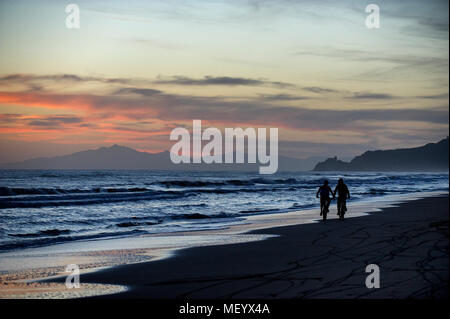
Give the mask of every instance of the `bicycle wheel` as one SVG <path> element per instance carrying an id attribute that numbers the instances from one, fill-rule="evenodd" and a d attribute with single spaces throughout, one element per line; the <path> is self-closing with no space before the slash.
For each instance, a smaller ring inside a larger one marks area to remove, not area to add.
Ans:
<path id="1" fill-rule="evenodd" d="M 344 219 L 345 209 L 345 205 L 344 203 L 340 203 L 339 212 L 339 217 L 340 219 Z"/>

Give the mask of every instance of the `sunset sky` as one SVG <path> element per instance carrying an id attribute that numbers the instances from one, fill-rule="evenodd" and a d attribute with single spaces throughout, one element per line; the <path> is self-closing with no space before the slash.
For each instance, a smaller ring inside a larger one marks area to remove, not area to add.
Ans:
<path id="1" fill-rule="evenodd" d="M 204 126 L 227 127 L 279 127 L 280 154 L 301 158 L 316 155 L 351 157 L 367 150 L 419 146 L 448 136 L 449 96 L 448 56 L 449 52 L 448 1 L 354 1 L 234 0 L 190 1 L 186 0 L 144 1 L 9 1 L 1 0 L 0 9 L 0 162 L 23 160 L 31 157 L 60 155 L 97 147 L 118 144 L 149 152 L 167 151 L 173 143 L 168 137 L 174 127 L 190 127 L 194 119 L 201 119 Z M 374 2 L 380 6 L 380 29 L 367 29 L 365 6 Z M 80 8 L 80 29 L 67 29 L 65 6 L 75 2 Z"/>

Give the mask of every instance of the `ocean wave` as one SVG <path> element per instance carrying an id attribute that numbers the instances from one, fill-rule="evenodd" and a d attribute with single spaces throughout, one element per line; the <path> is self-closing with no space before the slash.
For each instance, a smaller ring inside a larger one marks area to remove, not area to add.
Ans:
<path id="1" fill-rule="evenodd" d="M 4 198 L 0 200 L 0 209 L 11 208 L 32 208 L 64 206 L 78 206 L 102 204 L 117 202 L 130 202 L 142 200 L 157 200 L 179 198 L 186 196 L 191 196 L 194 194 L 185 193 L 177 191 L 165 191 L 150 190 L 143 192 L 134 192 L 128 193 L 114 192 L 102 193 L 98 194 L 94 193 L 80 194 L 70 194 L 54 196 L 49 195 L 43 196 L 13 197 Z"/>
<path id="2" fill-rule="evenodd" d="M 316 207 L 320 204 L 314 195 L 325 178 L 329 180 L 332 187 L 336 186 L 337 179 L 342 176 L 349 187 L 353 201 L 367 198 L 420 191 L 448 190 L 448 174 L 408 174 L 382 173 L 378 174 L 356 173 L 311 173 L 263 175 L 243 173 L 194 172 L 110 171 L 100 175 L 93 171 L 34 171 L 0 171 L 0 250 L 46 245 L 62 242 L 103 238 L 114 238 L 169 231 L 218 227 L 244 220 L 249 215 L 279 213 Z"/>
<path id="3" fill-rule="evenodd" d="M 113 232 L 100 232 L 96 234 L 88 235 L 75 235 L 77 234 L 69 235 L 51 236 L 47 236 L 33 237 L 28 238 L 15 236 L 17 238 L 21 238 L 17 241 L 10 242 L 8 243 L 0 244 L 0 250 L 4 251 L 16 249 L 20 248 L 45 246 L 55 244 L 71 241 L 78 240 L 86 240 L 102 238 L 116 238 L 120 237 L 138 235 L 147 233 L 146 231 L 138 229 L 129 230 L 120 232 L 115 231 Z"/>
<path id="4" fill-rule="evenodd" d="M 22 188 L 0 187 L 0 196 L 7 196 L 30 195 L 51 195 L 70 194 L 103 193 L 122 193 L 143 192 L 151 190 L 147 188 L 138 187 L 124 188 L 101 188 L 83 189 L 73 188 L 69 189 L 53 188 Z"/>
<path id="5" fill-rule="evenodd" d="M 367 192 L 365 192 L 365 194 L 372 195 L 383 195 L 387 193 L 388 193 L 388 191 L 384 189 L 376 189 L 372 188 Z"/>
<path id="6" fill-rule="evenodd" d="M 222 213 L 212 214 L 210 215 L 198 213 L 184 214 L 179 214 L 170 216 L 170 219 L 177 220 L 185 220 L 204 219 L 224 218 L 234 217 L 235 215 L 227 213 L 221 212 Z"/>
<path id="7" fill-rule="evenodd" d="M 199 187 L 218 186 L 223 186 L 227 184 L 224 182 L 201 181 L 196 181 L 178 180 L 175 180 L 171 181 L 163 181 L 156 183 L 167 187 Z"/>
<path id="8" fill-rule="evenodd" d="M 29 237 L 33 237 L 52 236 L 58 236 L 62 234 L 69 234 L 70 232 L 70 230 L 66 229 L 62 230 L 56 229 L 47 229 L 49 230 L 38 231 L 40 232 L 29 233 L 9 234 L 7 235 L 14 237 L 23 237 L 21 238 Z"/>
<path id="9" fill-rule="evenodd" d="M 205 207 L 209 206 L 205 203 L 201 203 L 199 204 L 185 204 L 177 206 L 179 208 L 185 208 L 200 207 Z"/>
<path id="10" fill-rule="evenodd" d="M 190 214 L 184 214 L 171 216 L 171 219 L 202 219 L 211 218 L 211 216 L 199 213 L 194 213 Z"/>
<path id="11" fill-rule="evenodd" d="M 116 226 L 119 227 L 123 228 L 130 227 L 143 226 L 156 225 L 161 223 L 163 221 L 143 222 L 137 222 L 133 221 L 131 222 L 127 222 L 117 223 Z"/>
<path id="12" fill-rule="evenodd" d="M 266 185 L 269 184 L 294 184 L 298 182 L 295 178 L 278 179 L 258 178 L 254 178 L 250 179 L 232 179 L 221 181 L 194 181 L 182 180 L 178 180 L 162 181 L 157 184 L 163 185 L 167 187 L 200 187 L 223 186 L 246 186 L 260 184 Z"/>
<path id="13" fill-rule="evenodd" d="M 264 213 L 273 212 L 277 210 L 271 209 L 264 209 L 254 208 L 256 209 L 244 210 L 239 211 L 239 214 L 251 214 Z"/>
<path id="14" fill-rule="evenodd" d="M 104 204 L 118 202 L 132 202 L 139 201 L 162 200 L 177 199 L 187 197 L 196 196 L 202 194 L 223 194 L 263 192 L 272 192 L 277 191 L 277 188 L 218 188 L 214 189 L 191 189 L 175 191 L 173 190 L 150 190 L 135 192 L 117 192 L 97 193 L 54 195 L 19 197 L 8 197 L 0 200 L 0 209 L 13 208 L 36 208 L 47 207 L 70 206 L 80 206 Z"/>

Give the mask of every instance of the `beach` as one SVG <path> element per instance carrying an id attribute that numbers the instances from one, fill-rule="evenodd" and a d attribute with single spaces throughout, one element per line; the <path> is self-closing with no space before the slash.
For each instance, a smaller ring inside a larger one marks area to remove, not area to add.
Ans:
<path id="1" fill-rule="evenodd" d="M 46 298 L 72 298 L 83 297 L 106 298 L 261 298 L 265 299 L 280 298 L 394 298 L 448 298 L 448 194 L 437 194 L 433 193 L 409 198 L 386 198 L 384 204 L 377 202 L 354 203 L 343 222 L 336 219 L 334 206 L 326 224 L 319 221 L 317 208 L 302 212 L 262 216 L 252 216 L 247 223 L 221 230 L 195 232 L 204 239 L 197 241 L 197 245 L 185 245 L 136 250 L 124 249 L 119 252 L 137 256 L 146 253 L 150 258 L 85 272 L 80 275 L 81 289 L 64 289 L 65 276 L 56 277 L 33 283 L 29 285 L 54 285 L 53 294 L 45 294 Z M 378 265 L 380 274 L 380 288 L 366 288 L 366 266 L 370 264 Z M 153 238 L 173 236 L 174 242 L 183 238 L 188 242 L 193 233 L 176 233 L 169 236 L 158 235 Z M 97 256 L 104 254 L 119 254 L 118 250 L 109 250 L 100 245 Z M 207 240 L 219 235 L 230 238 L 227 244 L 219 244 L 223 238 L 218 238 L 216 242 Z M 28 293 L 26 287 L 16 287 L 15 297 Z M 8 288 L 3 280 L 2 291 L 3 297 L 8 297 Z"/>

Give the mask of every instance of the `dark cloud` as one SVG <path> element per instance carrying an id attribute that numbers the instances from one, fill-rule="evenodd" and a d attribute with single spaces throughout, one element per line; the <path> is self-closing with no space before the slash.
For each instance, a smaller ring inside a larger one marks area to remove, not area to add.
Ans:
<path id="1" fill-rule="evenodd" d="M 62 128 L 66 124 L 80 124 L 76 126 L 85 126 L 91 124 L 84 123 L 82 118 L 76 116 L 66 115 L 38 116 L 31 116 L 20 114 L 0 114 L 0 123 L 8 125 L 11 124 L 16 124 L 27 125 L 44 128 Z"/>
<path id="2" fill-rule="evenodd" d="M 95 116 L 99 120 L 105 120 L 113 116 L 119 115 L 127 119 L 139 121 L 157 119 L 170 122 L 189 121 L 193 119 L 201 119 L 210 121 L 214 123 L 251 123 L 255 126 L 259 125 L 275 127 L 283 127 L 302 130 L 332 130 L 343 129 L 349 131 L 354 130 L 364 132 L 383 127 L 386 122 L 393 121 L 405 122 L 414 121 L 448 125 L 448 107 L 420 109 L 415 108 L 397 109 L 356 109 L 346 110 L 331 108 L 317 110 L 312 108 L 295 106 L 288 106 L 275 103 L 266 103 L 260 99 L 256 99 L 244 101 L 230 101 L 226 98 L 168 94 L 155 94 L 146 96 L 100 95 L 35 94 L 31 95 L 25 93 L 18 97 L 14 92 L 14 99 L 18 105 L 22 102 L 33 106 L 34 101 L 39 104 L 44 103 L 48 105 L 79 108 L 80 101 L 90 117 Z M 386 96 L 378 96 L 373 94 L 365 94 L 364 98 L 386 98 Z M 55 118 L 48 121 L 61 122 L 68 121 L 63 118 Z"/>
<path id="3" fill-rule="evenodd" d="M 221 77 L 206 76 L 200 79 L 196 79 L 182 76 L 177 76 L 164 80 L 162 79 L 154 82 L 160 84 L 170 84 L 174 85 L 195 86 L 222 85 L 220 86 L 266 86 L 282 88 L 292 88 L 296 86 L 290 83 L 273 81 L 269 81 L 264 79 L 256 79 L 236 77 L 220 76 Z"/>
<path id="4" fill-rule="evenodd" d="M 89 123 L 106 120 L 116 116 L 132 121 L 159 120 L 173 123 L 200 119 L 221 125 L 225 123 L 250 123 L 255 126 L 276 127 L 300 130 L 339 130 L 352 131 L 366 134 L 381 130 L 389 121 L 434 123 L 441 132 L 448 123 L 448 105 L 438 108 L 418 109 L 413 107 L 404 109 L 361 109 L 343 110 L 330 107 L 318 110 L 306 105 L 287 106 L 285 101 L 308 101 L 307 97 L 299 95 L 283 93 L 277 94 L 262 94 L 255 98 L 232 100 L 226 97 L 213 97 L 170 94 L 149 87 L 127 86 L 115 86 L 113 94 L 103 95 L 95 94 L 57 94 L 42 92 L 0 92 L 4 102 L 12 101 L 16 104 L 34 105 L 47 105 L 62 109 L 73 108 L 84 112 L 89 119 Z M 54 127 L 77 124 L 78 127 L 87 123 L 83 119 L 73 116 L 50 116 L 48 117 L 36 117 L 27 120 L 29 125 L 40 127 Z M 196 81 L 209 83 L 236 84 L 279 83 L 267 81 L 241 78 L 213 78 L 207 77 Z M 358 100 L 387 100 L 399 98 L 387 93 L 357 92 L 347 98 Z M 336 90 L 310 86 L 305 88 L 311 92 L 327 92 Z M 19 75 L 9 75 L 0 79 L 14 79 L 23 78 Z M 13 121 L 14 115 L 4 115 L 2 121 Z M 63 76 L 71 81 L 78 81 L 80 77 Z M 182 82 L 193 80 L 189 78 L 182 78 Z M 401 127 L 399 131 L 407 129 Z M 47 78 L 52 76 L 39 76 Z"/>
<path id="5" fill-rule="evenodd" d="M 118 90 L 117 90 L 112 94 L 138 94 L 144 96 L 149 96 L 162 93 L 162 91 L 154 89 L 142 88 L 132 88 L 128 87 L 130 88 L 122 88 Z"/>
<path id="6" fill-rule="evenodd" d="M 431 109 L 380 109 L 350 110 L 328 109 L 319 110 L 307 108 L 293 107 L 274 105 L 248 101 L 236 103 L 217 100 L 199 99 L 186 96 L 172 96 L 167 98 L 166 102 L 163 107 L 158 107 L 159 115 L 162 119 L 175 120 L 188 120 L 198 118 L 218 122 L 234 122 L 253 123 L 257 125 L 287 127 L 297 129 L 329 130 L 336 129 L 367 131 L 373 128 L 362 122 L 378 122 L 373 127 L 383 127 L 385 122 L 394 121 L 402 122 L 409 121 L 428 122 L 442 124 L 448 124 L 448 109 L 439 108 Z"/>
<path id="7" fill-rule="evenodd" d="M 302 89 L 306 91 L 309 91 L 315 93 L 337 93 L 338 91 L 333 89 L 318 87 L 303 87 Z"/>
<path id="8" fill-rule="evenodd" d="M 286 88 L 295 88 L 296 86 L 291 83 L 276 81 L 272 81 L 265 79 L 257 79 L 237 77 L 221 76 L 207 76 L 197 79 L 184 76 L 164 77 L 159 76 L 157 80 L 125 78 L 112 78 L 85 76 L 80 76 L 73 74 L 56 74 L 46 75 L 24 74 L 11 74 L 0 77 L 0 84 L 25 84 L 30 86 L 34 85 L 36 89 L 42 89 L 38 83 L 44 81 L 81 83 L 86 82 L 97 82 L 111 84 L 158 84 L 188 86 L 248 86 L 263 87 Z M 125 93 L 125 89 L 130 91 L 127 93 L 147 94 L 152 91 L 143 91 L 139 88 L 123 88 L 121 93 Z M 136 91 L 141 90 L 141 92 Z"/>
<path id="9" fill-rule="evenodd" d="M 32 126 L 47 127 L 56 127 L 60 128 L 63 124 L 75 124 L 80 123 L 83 121 L 81 118 L 73 116 L 47 116 L 49 117 L 45 117 L 28 121 L 28 124 Z"/>
<path id="10" fill-rule="evenodd" d="M 300 96 L 288 94 L 276 94 L 272 95 L 260 94 L 259 97 L 261 100 L 268 101 L 292 101 L 305 100 L 310 98 L 304 96 Z"/>
<path id="11" fill-rule="evenodd" d="M 360 109 L 352 110 L 324 109 L 319 111 L 315 109 L 267 104 L 259 100 L 232 102 L 218 98 L 187 96 L 165 94 L 163 95 L 154 95 L 131 99 L 94 96 L 89 97 L 92 110 L 96 113 L 102 112 L 106 115 L 119 113 L 129 118 L 142 120 L 156 118 L 167 121 L 189 121 L 193 119 L 202 119 L 217 123 L 252 123 L 258 125 L 277 127 L 287 127 L 295 129 L 331 130 L 336 129 L 367 131 L 377 128 L 382 128 L 386 122 L 393 121 L 406 122 L 411 121 L 426 122 L 440 124 L 448 124 L 448 108 L 412 109 Z M 366 122 L 374 125 L 363 124 Z"/>
<path id="12" fill-rule="evenodd" d="M 80 76 L 73 74 L 54 74 L 46 75 L 24 74 L 11 74 L 0 77 L 0 83 L 28 83 L 34 81 L 48 81 L 63 82 L 61 81 L 70 82 L 88 82 L 90 81 L 108 83 L 115 83 L 124 84 L 129 83 L 132 79 L 118 78 L 109 78 L 86 76 Z"/>
<path id="13" fill-rule="evenodd" d="M 442 94 L 430 95 L 420 96 L 416 96 L 416 98 L 427 99 L 446 99 L 444 98 L 448 99 L 449 98 L 449 94 L 448 93 L 444 93 Z"/>
<path id="14" fill-rule="evenodd" d="M 347 98 L 356 99 L 391 99 L 395 98 L 393 95 L 385 93 L 365 93 L 357 92 L 353 94 L 353 96 Z"/>
<path id="15" fill-rule="evenodd" d="M 96 128 L 99 126 L 97 124 L 93 123 L 82 123 L 76 126 L 79 127 L 94 128 Z"/>

